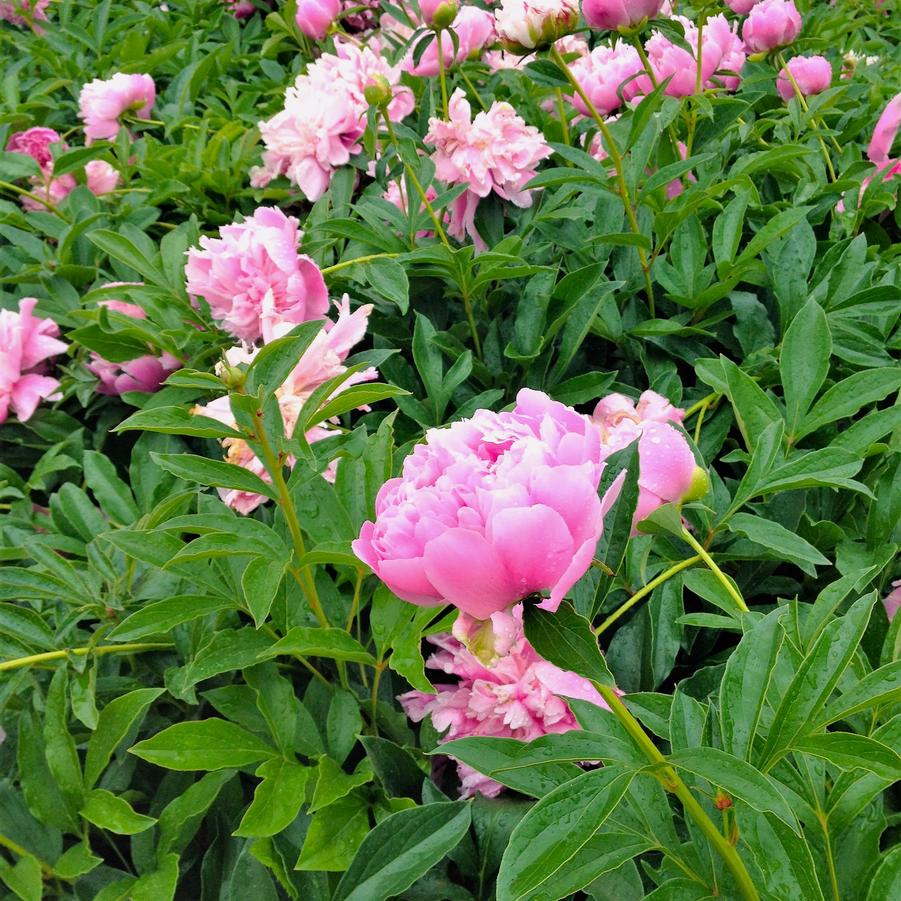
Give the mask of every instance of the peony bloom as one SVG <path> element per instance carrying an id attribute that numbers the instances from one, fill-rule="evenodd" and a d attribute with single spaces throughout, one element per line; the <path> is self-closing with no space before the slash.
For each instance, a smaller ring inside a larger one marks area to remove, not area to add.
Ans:
<path id="1" fill-rule="evenodd" d="M 110 362 L 94 351 L 86 367 L 100 380 L 97 389 L 99 394 L 117 396 L 130 391 L 149 393 L 157 391 L 168 376 L 182 367 L 182 362 L 167 352 L 143 355 L 132 360 L 121 362 Z M 138 305 L 114 299 L 100 301 L 99 305 L 120 314 L 139 320 L 146 320 L 146 312 Z M 141 285 L 142 283 L 113 282 L 102 286 L 108 288 L 130 285 Z"/>
<path id="2" fill-rule="evenodd" d="M 727 7 L 733 12 L 740 15 L 746 15 L 760 0 L 725 0 Z"/>
<path id="3" fill-rule="evenodd" d="M 336 322 L 326 319 L 322 329 L 304 353 L 295 367 L 275 393 L 282 415 L 286 437 L 292 436 L 303 406 L 314 390 L 327 381 L 346 372 L 345 361 L 350 351 L 364 336 L 372 306 L 366 304 L 351 314 L 349 299 L 346 294 L 336 305 L 338 316 Z M 244 439 L 227 438 L 222 441 L 227 461 L 247 469 L 269 482 L 271 477 Z M 239 513 L 248 514 L 265 501 L 264 497 L 254 493 L 232 489 L 218 489 L 222 500 Z M 214 418 L 231 427 L 236 427 L 228 397 L 223 396 L 204 406 L 196 406 L 193 412 Z M 251 362 L 258 351 L 236 347 L 226 352 L 226 359 L 231 366 Z M 376 378 L 378 372 L 371 367 L 353 374 L 337 389 L 336 394 L 353 385 Z M 305 437 L 310 444 L 337 433 L 327 425 L 318 425 L 307 431 Z M 273 339 L 290 332 L 291 323 L 282 322 L 274 330 Z M 324 475 L 331 480 L 335 476 L 331 467 Z M 292 468 L 297 461 L 290 456 L 286 462 Z"/>
<path id="4" fill-rule="evenodd" d="M 120 127 L 120 117 L 127 112 L 134 112 L 139 118 L 146 118 L 150 116 L 155 100 L 155 84 L 150 75 L 117 73 L 107 80 L 95 79 L 82 88 L 79 99 L 79 116 L 84 120 L 85 126 L 86 143 L 104 139 L 115 140 Z"/>
<path id="5" fill-rule="evenodd" d="M 458 45 L 455 53 L 453 39 L 449 34 L 441 33 L 441 46 L 445 67 L 450 68 L 480 54 L 482 50 L 494 43 L 495 39 L 494 17 L 489 12 L 473 6 L 464 6 L 447 30 L 456 34 Z M 414 63 L 412 49 L 401 64 L 404 70 L 415 76 L 433 77 L 439 74 L 437 40 L 433 37 L 418 63 Z"/>
<path id="6" fill-rule="evenodd" d="M 644 391 L 636 404 L 622 394 L 612 394 L 600 399 L 592 416 L 592 420 L 598 429 L 601 437 L 603 460 L 639 438 L 639 497 L 633 520 L 633 525 L 644 519 L 664 503 L 679 503 L 690 491 L 697 466 L 692 452 L 685 437 L 668 423 L 680 423 L 684 417 L 684 411 L 673 406 L 662 396 L 652 391 Z"/>
<path id="7" fill-rule="evenodd" d="M 402 476 L 385 482 L 377 497 L 375 522 L 366 522 L 352 549 L 395 594 L 410 602 L 426 606 L 449 603 L 482 620 L 531 594 L 549 589 L 551 597 L 542 604 L 553 611 L 590 564 L 602 527 L 603 509 L 596 490 L 601 474 L 600 435 L 587 418 L 537 391 L 522 389 L 513 412 L 477 411 L 472 418 L 426 432 L 426 439 L 404 461 Z"/>
<path id="8" fill-rule="evenodd" d="M 37 0 L 33 3 L 29 0 L 0 0 L 0 21 L 7 21 L 16 26 L 32 26 L 35 22 L 47 20 L 46 10 L 49 5 L 50 0 Z M 34 31 L 39 34 L 43 34 L 43 29 L 34 26 Z"/>
<path id="9" fill-rule="evenodd" d="M 889 622 L 893 620 L 901 604 L 901 579 L 892 582 L 892 590 L 883 600 L 883 602 Z"/>
<path id="10" fill-rule="evenodd" d="M 615 30 L 630 28 L 639 25 L 643 20 L 656 18 L 664 5 L 662 0 L 582 0 L 582 12 L 586 22 L 593 29 Z"/>
<path id="11" fill-rule="evenodd" d="M 336 21 L 341 11 L 341 0 L 298 0 L 295 20 L 298 27 L 302 33 L 311 39 L 319 41 L 323 40 L 332 24 Z"/>
<path id="12" fill-rule="evenodd" d="M 726 90 L 733 91 L 737 90 L 741 80 L 740 76 L 747 58 L 745 46 L 738 34 L 738 22 L 730 24 L 724 15 L 721 14 L 708 19 L 704 26 L 702 42 L 702 55 L 711 52 L 720 56 L 718 67 L 704 87 L 709 87 L 721 84 Z"/>
<path id="13" fill-rule="evenodd" d="M 427 666 L 457 678 L 455 684 L 436 684 L 434 693 L 411 691 L 398 698 L 407 715 L 417 723 L 430 714 L 435 730 L 445 733 L 442 742 L 473 736 L 509 737 L 528 742 L 547 734 L 567 732 L 581 728 L 564 698 L 584 700 L 606 708 L 606 703 L 589 680 L 559 668 L 540 657 L 525 637 L 522 624 L 523 609 L 521 604 L 507 611 L 493 613 L 490 618 L 491 644 L 488 654 L 476 656 L 469 648 L 473 632 L 482 631 L 484 625 L 461 613 L 454 625 L 452 634 L 440 633 L 426 639 L 439 650 L 428 658 Z M 495 798 L 504 786 L 458 761 L 462 798 L 478 793 Z"/>
<path id="14" fill-rule="evenodd" d="M 400 66 L 394 66 L 368 48 L 359 48 L 338 41 L 335 54 L 324 54 L 309 67 L 286 92 L 284 109 L 272 118 L 258 124 L 266 150 L 263 154 L 263 166 L 251 171 L 251 185 L 264 188 L 275 176 L 284 175 L 301 189 L 309 200 L 316 201 L 326 192 L 335 169 L 348 163 L 351 157 L 362 150 L 361 139 L 364 133 L 369 105 L 364 93 L 367 86 L 383 78 L 392 90 L 392 99 L 386 109 L 392 121 L 399 121 L 412 112 L 415 102 L 411 89 L 398 84 L 401 72 Z"/>
<path id="15" fill-rule="evenodd" d="M 39 319 L 32 315 L 37 302 L 36 298 L 24 298 L 19 301 L 19 311 L 0 310 L 0 423 L 4 422 L 12 410 L 22 423 L 29 419 L 42 399 L 58 399 L 59 380 L 43 374 L 45 361 L 66 351 L 68 346 L 58 338 L 60 329 L 51 318 Z"/>
<path id="16" fill-rule="evenodd" d="M 102 160 L 91 160 L 85 166 L 86 183 L 89 190 L 97 196 L 109 193 L 117 188 L 121 179 L 118 171 L 110 164 Z"/>
<path id="17" fill-rule="evenodd" d="M 614 47 L 599 45 L 587 55 L 575 60 L 570 66 L 572 73 L 593 105 L 601 115 L 607 116 L 634 97 L 638 91 L 637 78 L 644 70 L 637 51 L 627 44 L 619 43 Z M 590 112 L 580 96 L 574 94 L 569 100 L 585 116 Z"/>
<path id="18" fill-rule="evenodd" d="M 767 52 L 789 45 L 798 37 L 802 26 L 802 20 L 793 0 L 761 0 L 750 11 L 743 25 L 742 36 L 746 49 L 752 53 Z"/>
<path id="19" fill-rule="evenodd" d="M 479 112 L 473 120 L 470 107 L 462 90 L 456 89 L 449 103 L 450 122 L 433 117 L 429 121 L 429 130 L 424 139 L 435 147 L 432 158 L 436 166 L 436 178 L 450 184 L 468 184 L 468 190 L 452 204 L 449 233 L 461 240 L 468 233 L 479 247 L 484 245 L 475 227 L 475 214 L 479 200 L 494 191 L 498 196 L 522 208 L 530 207 L 532 200 L 531 193 L 523 188 L 535 176 L 538 163 L 553 152 L 537 128 L 527 125 L 507 102 L 494 102 L 488 111 Z"/>
<path id="20" fill-rule="evenodd" d="M 806 97 L 821 93 L 830 87 L 832 80 L 832 68 L 830 62 L 822 56 L 797 56 L 790 60 L 778 75 L 776 84 L 777 90 L 782 99 L 787 102 L 796 96 L 794 86 L 788 75 L 789 71 L 802 95 Z"/>
<path id="21" fill-rule="evenodd" d="M 881 168 L 893 162 L 890 157 L 893 143 L 901 126 L 901 93 L 897 93 L 884 109 L 875 127 L 867 153 L 869 160 Z"/>
<path id="22" fill-rule="evenodd" d="M 220 238 L 200 237 L 200 249 L 190 248 L 185 269 L 188 293 L 203 297 L 209 305 L 214 318 L 239 340 L 251 343 L 261 337 L 268 341 L 274 325 L 282 320 L 294 324 L 325 316 L 328 309 L 328 293 L 320 270 L 310 258 L 297 252 L 302 233 L 295 218 L 286 216 L 276 208 L 260 207 L 249 219 L 219 229 Z"/>
<path id="23" fill-rule="evenodd" d="M 7 141 L 6 150 L 27 155 L 36 161 L 42 170 L 47 171 L 52 163 L 52 155 L 50 149 L 51 144 L 62 144 L 65 150 L 65 145 L 60 135 L 53 129 L 42 127 L 33 127 L 24 131 L 13 133 Z"/>
<path id="24" fill-rule="evenodd" d="M 526 52 L 552 43 L 573 31 L 578 24 L 579 12 L 577 0 L 501 0 L 501 7 L 495 12 L 497 34 L 504 48 L 516 52 Z"/>

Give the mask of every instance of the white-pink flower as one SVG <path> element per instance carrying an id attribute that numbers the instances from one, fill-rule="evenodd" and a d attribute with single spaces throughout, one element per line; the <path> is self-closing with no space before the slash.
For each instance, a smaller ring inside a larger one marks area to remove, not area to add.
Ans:
<path id="1" fill-rule="evenodd" d="M 501 0 L 501 5 L 495 14 L 497 35 L 506 49 L 526 52 L 550 44 L 573 31 L 579 20 L 579 0 Z"/>
<path id="2" fill-rule="evenodd" d="M 185 269 L 188 292 L 206 300 L 215 319 L 240 341 L 252 342 L 261 337 L 269 340 L 276 324 L 283 322 L 294 324 L 325 316 L 328 309 L 328 293 L 320 270 L 309 257 L 297 252 L 302 235 L 298 221 L 275 208 L 261 207 L 248 219 L 219 229 L 220 238 L 200 237 L 200 247 L 189 250 Z"/>
<path id="3" fill-rule="evenodd" d="M 155 83 L 149 74 L 116 73 L 110 79 L 96 79 L 83 86 L 79 99 L 79 116 L 84 120 L 86 143 L 103 139 L 114 140 L 119 132 L 121 116 L 129 111 L 141 118 L 149 118 L 155 101 Z"/>
<path id="4" fill-rule="evenodd" d="M 36 318 L 32 313 L 37 303 L 36 298 L 24 298 L 19 301 L 18 310 L 0 310 L 0 423 L 4 422 L 12 410 L 22 422 L 29 420 L 41 399 L 58 399 L 59 380 L 44 374 L 47 359 L 66 352 L 68 346 L 59 339 L 59 328 L 51 318 Z"/>
<path id="5" fill-rule="evenodd" d="M 536 174 L 537 164 L 552 153 L 539 129 L 526 124 L 509 103 L 495 101 L 488 111 L 479 112 L 473 120 L 470 106 L 462 90 L 456 89 L 449 103 L 449 121 L 432 117 L 424 140 L 435 148 L 432 158 L 436 167 L 436 178 L 449 184 L 466 184 L 469 188 L 452 204 L 449 233 L 462 240 L 467 234 L 480 246 L 485 246 L 475 227 L 474 217 L 479 200 L 492 192 L 517 206 L 525 208 L 532 204 L 532 194 L 523 188 Z"/>
<path id="6" fill-rule="evenodd" d="M 583 700 L 606 708 L 606 703 L 589 680 L 559 668 L 540 657 L 525 637 L 522 624 L 523 606 L 519 604 L 510 609 L 492 614 L 488 625 L 461 612 L 453 628 L 453 634 L 441 633 L 426 639 L 438 649 L 426 662 L 429 667 L 455 677 L 456 683 L 435 685 L 435 693 L 411 691 L 398 698 L 408 717 L 417 722 L 430 715 L 434 728 L 443 734 L 442 742 L 473 736 L 506 737 L 528 742 L 547 734 L 566 732 L 581 728 L 564 698 Z M 458 762 L 462 798 L 479 793 L 489 797 L 499 794 L 503 786 L 466 765 Z"/>

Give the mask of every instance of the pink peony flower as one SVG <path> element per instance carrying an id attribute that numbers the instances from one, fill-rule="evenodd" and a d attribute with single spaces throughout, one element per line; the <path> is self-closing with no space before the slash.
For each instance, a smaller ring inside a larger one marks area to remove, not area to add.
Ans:
<path id="1" fill-rule="evenodd" d="M 891 162 L 890 154 L 901 123 L 901 93 L 897 93 L 884 109 L 875 127 L 867 153 L 869 160 L 878 166 L 882 166 Z"/>
<path id="2" fill-rule="evenodd" d="M 121 180 L 119 173 L 111 164 L 102 160 L 91 160 L 85 166 L 86 183 L 89 190 L 97 196 L 109 193 L 117 188 Z"/>
<path id="3" fill-rule="evenodd" d="M 794 87 L 786 69 L 790 72 L 802 95 L 806 97 L 818 94 L 830 87 L 832 80 L 832 68 L 830 62 L 822 56 L 797 56 L 790 60 L 778 75 L 776 84 L 777 90 L 782 99 L 787 102 L 796 96 Z"/>
<path id="4" fill-rule="evenodd" d="M 336 321 L 325 320 L 322 330 L 307 349 L 285 381 L 275 392 L 283 419 L 286 438 L 292 436 L 304 404 L 315 389 L 327 381 L 346 372 L 345 361 L 350 351 L 364 336 L 372 306 L 366 304 L 351 314 L 349 299 L 346 294 L 335 306 L 339 314 Z M 251 471 L 267 482 L 271 480 L 262 463 L 243 439 L 227 438 L 222 441 L 228 461 Z M 232 489 L 219 489 L 219 495 L 228 506 L 243 514 L 248 514 L 265 501 L 264 497 L 254 493 Z M 204 406 L 196 406 L 193 412 L 212 417 L 232 427 L 236 427 L 228 397 L 224 396 Z M 251 362 L 258 351 L 236 347 L 226 352 L 226 359 L 231 366 Z M 336 391 L 336 395 L 350 386 L 377 378 L 377 371 L 371 366 L 350 376 Z M 305 436 L 310 444 L 337 433 L 324 423 L 308 430 Z M 274 328 L 273 339 L 286 334 L 292 327 L 290 323 L 282 322 Z M 326 478 L 334 480 L 334 466 L 324 473 Z M 292 468 L 296 462 L 295 457 L 289 457 L 287 463 Z"/>
<path id="5" fill-rule="evenodd" d="M 200 237 L 200 247 L 189 250 L 185 270 L 188 292 L 203 297 L 209 305 L 213 316 L 228 331 L 241 341 L 252 342 L 261 337 L 269 341 L 275 323 L 283 321 L 294 324 L 325 316 L 328 309 L 328 293 L 320 270 L 310 258 L 297 252 L 302 233 L 295 218 L 286 216 L 276 208 L 260 207 L 249 219 L 219 229 L 220 238 Z"/>
<path id="6" fill-rule="evenodd" d="M 36 298 L 24 298 L 19 301 L 18 310 L 0 310 L 0 423 L 5 422 L 11 409 L 22 423 L 29 419 L 42 399 L 58 400 L 59 380 L 43 374 L 45 361 L 66 351 L 68 346 L 58 338 L 60 329 L 51 318 L 39 319 L 32 315 L 37 302 Z"/>
<path id="7" fill-rule="evenodd" d="M 761 0 L 753 6 L 743 24 L 742 36 L 746 49 L 752 53 L 767 52 L 791 44 L 799 35 L 802 25 L 802 20 L 793 0 Z"/>
<path id="8" fill-rule="evenodd" d="M 490 616 L 490 647 L 485 654 L 475 654 L 470 649 L 474 633 L 485 631 L 485 625 L 461 613 L 454 625 L 452 634 L 440 633 L 426 639 L 439 650 L 428 658 L 427 666 L 458 678 L 454 684 L 436 684 L 434 693 L 411 691 L 398 698 L 408 716 L 417 723 L 430 714 L 435 730 L 445 733 L 442 742 L 473 736 L 504 737 L 530 741 L 547 734 L 568 732 L 580 727 L 564 698 L 576 698 L 607 708 L 606 703 L 589 680 L 559 668 L 540 657 L 525 637 L 522 624 L 523 608 L 520 603 L 509 611 L 495 612 Z M 489 797 L 498 796 L 503 786 L 464 764 L 457 762 L 462 797 L 470 797 L 477 792 Z"/>
<path id="9" fill-rule="evenodd" d="M 573 31 L 578 24 L 579 14 L 578 0 L 501 0 L 501 5 L 495 14 L 497 34 L 504 48 L 513 52 L 528 51 L 550 44 Z"/>
<path id="10" fill-rule="evenodd" d="M 440 39 L 445 67 L 449 69 L 454 65 L 459 65 L 495 42 L 494 18 L 489 12 L 473 6 L 463 6 L 447 31 L 453 32 L 457 36 L 458 46 L 455 54 L 453 38 L 449 34 L 443 32 Z M 415 76 L 433 77 L 439 74 L 437 39 L 433 37 L 418 63 L 414 63 L 412 48 L 401 64 L 404 70 Z"/>
<path id="11" fill-rule="evenodd" d="M 680 423 L 684 417 L 684 411 L 673 406 L 662 396 L 652 391 L 644 391 L 637 405 L 624 395 L 611 394 L 599 401 L 591 418 L 601 435 L 603 460 L 639 438 L 639 497 L 633 520 L 633 525 L 644 519 L 664 503 L 677 503 L 690 491 L 696 468 L 694 457 L 686 439 L 670 422 Z"/>
<path id="12" fill-rule="evenodd" d="M 702 43 L 702 56 L 708 52 L 719 53 L 720 57 L 717 68 L 705 86 L 709 87 L 720 84 L 731 92 L 737 90 L 741 80 L 740 76 L 747 58 L 745 46 L 738 34 L 738 22 L 730 24 L 723 14 L 709 18 L 704 25 Z"/>
<path id="13" fill-rule="evenodd" d="M 479 200 L 492 192 L 519 207 L 528 208 L 532 202 L 531 192 L 523 188 L 535 175 L 538 163 L 553 152 L 537 128 L 527 125 L 510 104 L 496 101 L 487 112 L 479 112 L 473 120 L 470 107 L 462 90 L 456 89 L 449 103 L 450 122 L 433 117 L 429 121 L 429 130 L 424 139 L 435 147 L 432 158 L 436 167 L 436 178 L 450 184 L 468 184 L 468 190 L 452 204 L 449 234 L 462 240 L 468 233 L 479 246 L 485 246 L 475 227 L 475 213 Z"/>
<path id="14" fill-rule="evenodd" d="M 883 602 L 889 622 L 892 622 L 901 604 L 901 579 L 892 582 L 892 590 L 883 600 Z"/>
<path id="15" fill-rule="evenodd" d="M 298 0 L 295 21 L 301 32 L 312 40 L 320 41 L 324 39 L 330 27 L 337 19 L 341 11 L 341 0 Z"/>
<path id="16" fill-rule="evenodd" d="M 12 134 L 7 141 L 6 150 L 27 155 L 33 158 L 43 170 L 47 170 L 52 165 L 52 156 L 50 150 L 50 145 L 60 143 L 66 150 L 66 146 L 61 137 L 55 130 L 43 127 L 33 127 L 23 131 Z"/>
<path id="17" fill-rule="evenodd" d="M 746 15 L 756 4 L 760 0 L 725 0 L 727 7 L 733 12 L 740 15 Z"/>
<path id="18" fill-rule="evenodd" d="M 256 11 L 256 7 L 252 0 L 224 0 L 226 6 L 230 7 L 233 15 L 237 19 L 244 19 L 250 17 Z"/>
<path id="19" fill-rule="evenodd" d="M 571 71 L 593 105 L 601 115 L 607 116 L 619 108 L 623 102 L 631 100 L 638 92 L 637 76 L 644 71 L 641 61 L 636 50 L 627 44 L 619 43 L 614 47 L 599 45 L 589 53 L 570 64 Z M 576 94 L 569 98 L 575 107 L 584 115 L 588 115 L 589 111 L 582 99 Z"/>
<path id="20" fill-rule="evenodd" d="M 364 132 L 369 104 L 364 95 L 365 87 L 379 79 L 385 79 L 392 90 L 393 97 L 387 109 L 392 121 L 399 121 L 412 112 L 415 102 L 411 89 L 398 84 L 401 72 L 400 66 L 394 66 L 368 48 L 359 48 L 337 41 L 336 54 L 324 54 L 309 67 L 286 92 L 284 109 L 272 118 L 258 124 L 266 149 L 263 155 L 263 166 L 251 171 L 251 185 L 264 188 L 275 176 L 284 175 L 301 189 L 309 200 L 316 201 L 326 192 L 335 169 L 348 163 L 351 157 L 362 150 L 361 139 Z"/>
<path id="21" fill-rule="evenodd" d="M 101 139 L 115 140 L 120 127 L 120 117 L 125 113 L 131 111 L 141 118 L 149 118 L 155 101 L 155 84 L 150 75 L 117 73 L 107 80 L 95 79 L 82 88 L 79 99 L 79 115 L 85 122 L 86 144 Z"/>
<path id="22" fill-rule="evenodd" d="M 600 476 L 600 436 L 586 417 L 534 390 L 522 389 L 513 412 L 477 411 L 472 418 L 426 432 L 426 439 L 404 461 L 402 477 L 388 480 L 378 492 L 375 522 L 366 522 L 352 549 L 400 598 L 421 605 L 449 603 L 482 620 L 531 594 L 550 589 L 550 598 L 542 604 L 552 611 L 589 566 L 602 528 L 602 505 L 596 491 Z"/>
<path id="23" fill-rule="evenodd" d="M 646 19 L 656 18 L 661 11 L 663 4 L 662 0 L 582 0 L 582 12 L 586 22 L 592 28 L 610 30 L 632 28 Z"/>
<path id="24" fill-rule="evenodd" d="M 35 22 L 47 20 L 46 10 L 49 5 L 50 0 L 37 0 L 33 3 L 29 0 L 0 0 L 0 21 L 7 21 L 16 26 L 30 26 Z M 34 31 L 39 34 L 43 34 L 43 29 L 34 26 Z"/>

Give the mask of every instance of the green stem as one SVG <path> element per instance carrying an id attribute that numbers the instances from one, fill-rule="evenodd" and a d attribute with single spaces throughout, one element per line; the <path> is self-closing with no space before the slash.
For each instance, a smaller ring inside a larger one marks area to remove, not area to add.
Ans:
<path id="1" fill-rule="evenodd" d="M 386 665 L 382 660 L 376 664 L 370 700 L 371 708 L 371 724 L 374 735 L 378 735 L 377 715 L 378 697 L 378 692 L 382 673 Z"/>
<path id="2" fill-rule="evenodd" d="M 637 236 L 644 237 L 639 226 L 626 181 L 622 155 L 609 128 L 574 75 L 556 46 L 551 45 L 550 50 L 551 57 L 582 101 L 601 133 L 603 141 L 616 174 L 619 194 L 623 203 L 632 232 Z M 654 295 L 646 251 L 639 245 L 637 249 L 643 273 L 651 318 L 656 316 Z"/>
<path id="3" fill-rule="evenodd" d="M 20 857 L 31 857 L 38 861 L 41 869 L 45 875 L 49 874 L 53 871 L 49 865 L 14 841 L 0 833 L 0 847 L 4 847 L 15 854 Z"/>
<path id="4" fill-rule="evenodd" d="M 487 111 L 488 108 L 462 66 L 457 69 L 458 73 L 462 78 L 468 87 L 470 91 L 474 96 L 482 111 Z"/>
<path id="5" fill-rule="evenodd" d="M 743 598 L 731 581 L 725 575 L 706 550 L 688 530 L 683 527 L 681 537 L 690 545 L 722 584 L 741 612 L 746 613 L 750 611 Z"/>
<path id="6" fill-rule="evenodd" d="M 46 208 L 47 210 L 63 219 L 64 221 L 68 221 L 61 211 L 52 203 L 42 198 L 36 194 L 5 181 L 0 181 L 0 188 L 11 191 L 19 195 L 30 199 Z"/>
<path id="7" fill-rule="evenodd" d="M 568 122 L 562 89 L 558 87 L 555 89 L 558 114 L 560 119 L 563 141 L 566 146 L 571 146 L 571 140 L 569 131 Z"/>
<path id="8" fill-rule="evenodd" d="M 473 312 L 471 300 L 467 292 L 463 292 L 462 296 L 465 312 L 473 341 L 475 352 L 478 359 L 481 359 L 482 354 L 481 345 Z"/>
<path id="9" fill-rule="evenodd" d="M 821 810 L 817 808 L 817 816 L 820 823 L 824 838 L 824 844 L 825 854 L 830 880 L 830 885 L 833 897 L 833 901 L 841 901 L 841 894 L 838 882 L 837 874 L 831 840 L 827 815 Z"/>
<path id="10" fill-rule="evenodd" d="M 446 121 L 449 117 L 448 98 L 446 81 L 445 64 L 443 56 L 442 43 L 442 32 L 440 29 L 435 31 L 435 37 L 437 48 L 437 52 L 439 72 L 439 78 L 442 102 L 443 117 Z"/>
<path id="11" fill-rule="evenodd" d="M 672 793 L 681 801 L 684 810 L 696 823 L 722 858 L 734 878 L 740 894 L 747 901 L 759 901 L 759 896 L 745 865 L 735 849 L 723 836 L 666 758 L 658 749 L 639 723 L 620 699 L 615 690 L 611 686 L 593 683 L 611 710 L 655 769 L 655 774 Z"/>
<path id="12" fill-rule="evenodd" d="M 625 602 L 605 619 L 594 631 L 595 637 L 599 636 L 641 600 L 649 595 L 656 588 L 678 573 L 702 560 L 701 555 L 696 555 L 674 565 L 653 579 L 635 593 Z"/>
<path id="13" fill-rule="evenodd" d="M 323 276 L 329 275 L 348 267 L 358 264 L 362 264 L 377 259 L 387 259 L 399 257 L 399 253 L 392 253 L 383 252 L 372 254 L 341 262 L 321 269 L 320 271 Z"/>
<path id="14" fill-rule="evenodd" d="M 659 85 L 656 75 L 637 32 L 630 32 L 629 39 L 636 51 L 649 78 L 653 89 L 656 90 Z M 680 158 L 679 143 L 678 138 L 671 122 L 666 128 L 674 156 L 676 161 Z"/>
<path id="15" fill-rule="evenodd" d="M 81 647 L 45 652 L 2 662 L 0 662 L 0 672 L 7 671 L 55 660 L 66 659 L 69 655 L 80 656 L 113 654 L 122 653 L 136 653 L 146 651 L 169 649 L 174 646 L 170 643 L 154 642 L 102 646 L 98 647 Z"/>

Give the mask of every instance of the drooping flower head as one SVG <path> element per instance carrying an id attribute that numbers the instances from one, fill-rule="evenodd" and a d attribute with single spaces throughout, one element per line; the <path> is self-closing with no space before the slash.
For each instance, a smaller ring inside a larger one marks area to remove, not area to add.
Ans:
<path id="1" fill-rule="evenodd" d="M 430 714 L 434 728 L 443 734 L 442 742 L 473 736 L 506 737 L 528 742 L 547 734 L 562 733 L 581 728 L 564 698 L 584 700 L 602 707 L 608 706 L 589 680 L 559 668 L 540 657 L 525 637 L 522 624 L 523 611 L 521 603 L 508 611 L 496 612 L 490 616 L 493 647 L 484 660 L 468 649 L 470 633 L 475 629 L 484 632 L 482 624 L 461 613 L 454 625 L 452 634 L 444 633 L 430 636 L 427 640 L 438 649 L 427 661 L 428 667 L 456 677 L 456 683 L 436 685 L 434 693 L 411 691 L 398 698 L 407 715 L 417 723 Z M 458 761 L 462 797 L 469 797 L 478 792 L 488 797 L 497 796 L 504 786 Z"/>
<path id="2" fill-rule="evenodd" d="M 803 97 L 807 97 L 821 93 L 830 87 L 832 80 L 832 67 L 830 62 L 822 56 L 798 56 L 791 59 L 779 73 L 776 84 L 778 93 L 783 100 L 788 101 L 796 96 L 793 79 Z M 787 73 L 791 73 L 792 79 Z"/>
<path id="3" fill-rule="evenodd" d="M 292 435 L 304 405 L 314 390 L 329 380 L 346 372 L 345 361 L 350 351 L 364 336 L 372 306 L 364 305 L 351 314 L 349 299 L 346 295 L 335 305 L 339 315 L 335 321 L 326 319 L 322 328 L 283 383 L 275 392 L 283 421 L 286 438 Z M 222 441 L 228 461 L 251 471 L 268 483 L 271 479 L 262 463 L 243 439 L 227 438 Z M 266 500 L 262 495 L 235 489 L 219 489 L 219 495 L 228 506 L 243 514 L 249 513 Z M 216 399 L 207 405 L 195 407 L 193 412 L 208 416 L 234 428 L 236 424 L 227 396 Z M 259 351 L 236 347 L 226 352 L 227 362 L 233 366 L 251 362 Z M 336 395 L 350 386 L 377 378 L 377 371 L 371 366 L 350 376 L 336 391 Z M 311 444 L 337 433 L 326 423 L 315 426 L 306 432 L 306 440 Z M 292 324 L 283 321 L 273 330 L 273 340 L 289 332 Z M 334 479 L 334 466 L 323 474 L 330 479 Z M 290 456 L 286 463 L 292 468 L 297 461 Z"/>
<path id="4" fill-rule="evenodd" d="M 141 118 L 149 118 L 155 101 L 155 83 L 149 74 L 116 73 L 109 79 L 95 79 L 82 87 L 79 99 L 79 116 L 84 120 L 86 143 L 103 139 L 114 140 L 119 132 L 121 115 L 131 111 Z"/>
<path id="5" fill-rule="evenodd" d="M 605 30 L 614 30 L 630 28 L 639 25 L 643 20 L 656 18 L 664 5 L 663 0 L 582 0 L 582 12 L 586 22 L 591 28 Z"/>
<path id="6" fill-rule="evenodd" d="M 578 25 L 579 11 L 577 0 L 502 0 L 500 8 L 495 13 L 497 35 L 505 49 L 510 51 L 527 53 L 533 50 L 553 43 L 560 38 L 571 33 Z"/>
<path id="7" fill-rule="evenodd" d="M 298 245 L 302 236 L 298 221 L 275 208 L 261 207 L 248 220 L 219 228 L 220 238 L 200 237 L 200 247 L 189 250 L 185 269 L 188 292 L 206 300 L 215 319 L 240 341 L 253 342 L 261 337 L 268 338 L 274 325 L 281 321 L 294 324 L 323 317 L 328 309 L 328 293 L 320 270 L 309 257 L 298 253 Z"/>
<path id="8" fill-rule="evenodd" d="M 473 120 L 470 106 L 462 90 L 456 89 L 449 103 L 449 121 L 432 117 L 424 140 L 435 148 L 432 158 L 436 167 L 436 178 L 449 184 L 467 184 L 468 190 L 452 204 L 449 234 L 461 239 L 468 233 L 479 246 L 485 246 L 475 227 L 475 213 L 479 200 L 492 192 L 519 207 L 526 208 L 532 204 L 531 192 L 523 188 L 535 176 L 538 163 L 553 152 L 537 128 L 527 125 L 510 104 L 495 101 L 488 111 L 479 112 Z"/>
<path id="9" fill-rule="evenodd" d="M 332 24 L 336 21 L 341 11 L 341 0 L 298 0 L 295 20 L 298 27 L 302 33 L 311 39 L 319 41 L 323 40 Z"/>
<path id="10" fill-rule="evenodd" d="M 751 53 L 766 52 L 791 44 L 799 35 L 802 27 L 801 16 L 792 0 L 763 0 L 753 6 L 744 22 L 742 29 L 742 36 L 746 49 Z"/>
<path id="11" fill-rule="evenodd" d="M 12 410 L 22 423 L 31 417 L 40 401 L 44 399 L 56 399 L 60 381 L 44 374 L 45 361 L 66 351 L 68 346 L 59 339 L 59 328 L 51 318 L 36 318 L 32 313 L 37 303 L 36 298 L 24 298 L 19 301 L 18 310 L 0 310 L 0 423 L 4 422 Z"/>
<path id="12" fill-rule="evenodd" d="M 402 476 L 385 482 L 377 497 L 375 522 L 365 522 L 353 551 L 402 599 L 421 605 L 449 603 L 482 620 L 531 594 L 549 590 L 548 609 L 554 609 L 589 566 L 602 528 L 602 507 L 596 491 L 600 476 L 600 435 L 587 418 L 538 391 L 522 389 L 513 412 L 477 411 L 472 418 L 430 431 L 404 462 Z"/>

